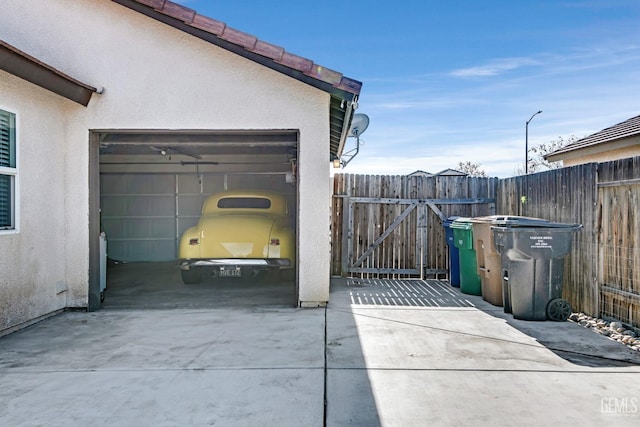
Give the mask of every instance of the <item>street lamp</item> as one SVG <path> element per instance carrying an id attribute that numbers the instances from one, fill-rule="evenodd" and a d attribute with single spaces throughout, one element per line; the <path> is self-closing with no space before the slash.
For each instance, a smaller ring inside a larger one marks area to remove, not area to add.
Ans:
<path id="1" fill-rule="evenodd" d="M 528 174 L 528 126 L 530 122 L 534 117 L 543 112 L 540 110 L 538 111 L 532 115 L 528 121 L 526 121 L 525 140 L 525 174 Z"/>

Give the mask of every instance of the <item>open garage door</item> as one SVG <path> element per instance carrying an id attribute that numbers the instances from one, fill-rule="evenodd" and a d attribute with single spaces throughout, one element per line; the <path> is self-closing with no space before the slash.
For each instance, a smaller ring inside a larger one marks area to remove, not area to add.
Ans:
<path id="1" fill-rule="evenodd" d="M 203 203 L 207 197 L 218 192 L 249 189 L 274 191 L 285 196 L 290 207 L 291 221 L 297 230 L 297 163 L 298 131 L 188 131 L 143 132 L 139 131 L 106 131 L 96 134 L 99 141 L 99 179 L 100 231 L 106 234 L 109 265 L 137 263 L 172 263 L 177 261 L 179 241 L 185 230 L 198 223 Z"/>
<path id="2" fill-rule="evenodd" d="M 245 189 L 266 189 L 286 195 L 291 207 L 296 207 L 295 173 L 297 148 L 297 132 L 246 133 L 181 133 L 163 134 L 107 133 L 100 137 L 100 185 L 101 229 L 107 234 L 110 258 L 123 262 L 176 260 L 178 241 L 183 232 L 197 222 L 203 203 L 207 196 L 221 191 Z"/>

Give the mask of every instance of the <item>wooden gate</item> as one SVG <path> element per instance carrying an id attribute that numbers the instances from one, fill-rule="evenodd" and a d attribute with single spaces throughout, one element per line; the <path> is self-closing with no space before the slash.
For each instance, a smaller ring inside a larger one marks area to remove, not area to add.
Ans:
<path id="1" fill-rule="evenodd" d="M 635 178 L 597 182 L 601 221 L 599 236 L 599 276 L 598 280 L 600 293 L 599 306 L 600 315 L 617 319 L 635 325 L 640 324 L 640 271 L 637 267 L 640 263 L 640 179 Z"/>
<path id="2" fill-rule="evenodd" d="M 333 275 L 369 278 L 386 278 L 439 277 L 448 273 L 449 263 L 449 253 L 442 224 L 443 219 L 453 216 L 471 217 L 495 214 L 495 201 L 498 178 L 488 178 L 461 176 L 426 176 L 422 173 L 403 176 L 335 174 L 334 178 L 332 208 L 332 262 L 331 271 Z"/>
<path id="3" fill-rule="evenodd" d="M 342 236 L 342 263 L 341 270 L 343 276 L 355 274 L 372 275 L 388 275 L 430 277 L 446 276 L 448 272 L 447 258 L 430 243 L 431 229 L 443 241 L 442 224 L 446 217 L 438 207 L 442 205 L 460 205 L 489 204 L 489 213 L 495 213 L 495 199 L 484 198 L 466 199 L 413 199 L 354 197 L 345 197 L 343 201 Z"/>

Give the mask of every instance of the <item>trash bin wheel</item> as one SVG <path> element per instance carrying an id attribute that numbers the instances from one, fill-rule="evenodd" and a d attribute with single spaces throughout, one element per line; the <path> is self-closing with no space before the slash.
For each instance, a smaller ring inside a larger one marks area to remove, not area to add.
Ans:
<path id="1" fill-rule="evenodd" d="M 547 306 L 547 316 L 550 320 L 557 321 L 565 321 L 568 319 L 572 312 L 571 306 L 567 300 L 560 298 L 555 298 L 550 301 Z"/>

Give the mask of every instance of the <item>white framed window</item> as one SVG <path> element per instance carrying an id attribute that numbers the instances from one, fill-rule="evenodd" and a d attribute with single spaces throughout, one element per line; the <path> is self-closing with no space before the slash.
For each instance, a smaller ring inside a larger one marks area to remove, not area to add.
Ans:
<path id="1" fill-rule="evenodd" d="M 18 174 L 17 161 L 16 138 L 16 114 L 0 109 L 0 232 L 8 230 L 16 230 L 17 226 L 16 222 L 16 183 Z"/>

